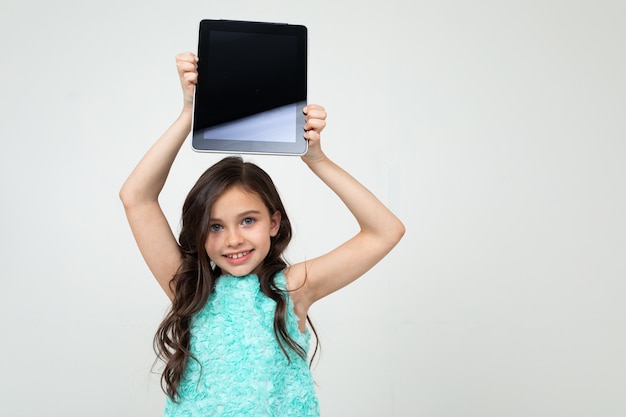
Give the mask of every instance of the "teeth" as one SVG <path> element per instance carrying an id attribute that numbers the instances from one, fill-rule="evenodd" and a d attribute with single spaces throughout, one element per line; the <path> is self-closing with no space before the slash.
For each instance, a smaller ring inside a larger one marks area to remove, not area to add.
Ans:
<path id="1" fill-rule="evenodd" d="M 249 252 L 250 251 L 246 251 L 244 252 L 243 252 L 235 254 L 227 255 L 227 257 L 233 259 L 237 259 L 242 257 L 248 254 Z"/>

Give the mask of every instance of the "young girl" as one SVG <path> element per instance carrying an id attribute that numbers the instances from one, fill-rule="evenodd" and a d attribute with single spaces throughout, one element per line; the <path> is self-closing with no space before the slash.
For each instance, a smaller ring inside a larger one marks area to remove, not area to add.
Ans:
<path id="1" fill-rule="evenodd" d="M 291 225 L 272 180 L 262 169 L 237 157 L 228 157 L 209 168 L 199 179 L 188 195 L 183 207 L 181 232 L 177 242 L 159 205 L 158 198 L 173 162 L 191 127 L 193 94 L 197 78 L 197 57 L 190 52 L 177 55 L 177 64 L 184 100 L 181 115 L 146 154 L 123 185 L 120 194 L 134 237 L 149 268 L 172 302 L 172 306 L 154 338 L 157 351 L 165 363 L 161 384 L 168 395 L 165 416 L 318 416 L 318 405 L 307 361 L 309 334 L 306 324 L 308 310 L 313 303 L 357 279 L 386 255 L 403 236 L 403 224 L 366 188 L 325 156 L 320 146 L 320 133 L 325 126 L 326 112 L 320 105 L 308 105 L 303 110 L 306 116 L 305 136 L 310 147 L 302 159 L 311 170 L 338 195 L 357 220 L 361 230 L 355 236 L 332 251 L 314 259 L 288 266 L 281 256 L 291 239 Z"/>

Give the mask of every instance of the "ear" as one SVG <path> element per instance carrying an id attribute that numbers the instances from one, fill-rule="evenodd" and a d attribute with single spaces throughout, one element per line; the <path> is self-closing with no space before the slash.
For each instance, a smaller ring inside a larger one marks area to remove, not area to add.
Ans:
<path id="1" fill-rule="evenodd" d="M 281 213 L 277 210 L 270 218 L 270 235 L 271 237 L 275 237 L 278 233 L 280 228 L 281 220 Z"/>

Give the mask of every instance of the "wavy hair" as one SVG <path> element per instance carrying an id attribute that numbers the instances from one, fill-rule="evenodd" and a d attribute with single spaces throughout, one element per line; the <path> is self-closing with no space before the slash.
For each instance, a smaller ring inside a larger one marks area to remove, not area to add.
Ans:
<path id="1" fill-rule="evenodd" d="M 210 210 L 214 202 L 230 187 L 238 186 L 259 196 L 271 214 L 280 211 L 281 219 L 278 234 L 272 238 L 269 252 L 257 270 L 261 291 L 277 303 L 274 315 L 274 331 L 278 344 L 290 362 L 289 350 L 293 351 L 306 361 L 306 350 L 292 338 L 286 328 L 285 317 L 288 302 L 286 293 L 275 285 L 274 276 L 288 265 L 282 255 L 291 240 L 292 232 L 291 225 L 277 190 L 269 175 L 255 164 L 243 161 L 241 157 L 226 157 L 205 171 L 190 191 L 183 205 L 179 246 L 181 253 L 181 264 L 169 285 L 174 295 L 171 307 L 155 334 L 154 347 L 157 357 L 165 363 L 161 378 L 161 388 L 173 401 L 177 400 L 178 390 L 187 361 L 194 358 L 189 351 L 190 335 L 190 323 L 193 316 L 203 308 L 214 290 L 216 280 L 222 273 L 221 269 L 210 260 L 205 249 L 210 223 Z M 313 356 L 317 353 L 319 343 L 315 329 L 307 315 L 307 320 L 317 340 Z"/>

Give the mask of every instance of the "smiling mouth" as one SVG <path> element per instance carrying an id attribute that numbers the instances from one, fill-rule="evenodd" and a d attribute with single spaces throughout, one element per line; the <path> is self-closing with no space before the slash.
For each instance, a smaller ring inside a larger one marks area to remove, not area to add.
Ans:
<path id="1" fill-rule="evenodd" d="M 238 259 L 243 257 L 249 254 L 252 251 L 243 251 L 245 252 L 240 252 L 235 254 L 231 254 L 225 255 L 227 258 L 232 259 Z"/>

